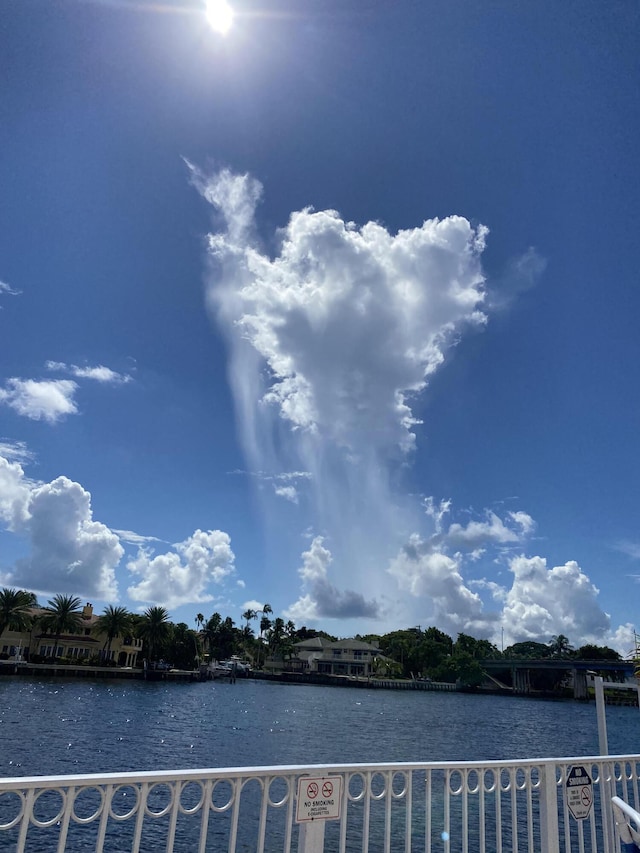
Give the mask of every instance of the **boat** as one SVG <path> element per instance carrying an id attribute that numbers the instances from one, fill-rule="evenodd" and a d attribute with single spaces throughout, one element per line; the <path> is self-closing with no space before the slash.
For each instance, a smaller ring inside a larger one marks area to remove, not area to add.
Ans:
<path id="1" fill-rule="evenodd" d="M 236 673 L 236 675 L 241 676 L 248 677 L 251 670 L 251 665 L 247 662 L 241 660 L 238 656 L 234 655 L 229 659 L 221 662 L 221 665 L 227 667 Z"/>
<path id="2" fill-rule="evenodd" d="M 206 668 L 207 677 L 210 679 L 228 678 L 233 675 L 231 667 L 226 664 L 226 662 L 211 661 Z"/>

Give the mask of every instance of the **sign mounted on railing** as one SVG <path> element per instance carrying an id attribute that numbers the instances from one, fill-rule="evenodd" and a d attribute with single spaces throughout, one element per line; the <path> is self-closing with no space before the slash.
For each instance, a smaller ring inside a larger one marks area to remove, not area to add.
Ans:
<path id="1" fill-rule="evenodd" d="M 567 806 L 572 816 L 577 820 L 584 820 L 590 815 L 593 803 L 593 792 L 592 779 L 584 766 L 572 766 L 566 780 L 566 796 Z"/>
<path id="2" fill-rule="evenodd" d="M 296 822 L 300 823 L 305 821 L 339 819 L 340 815 L 342 796 L 342 776 L 327 776 L 325 777 L 302 777 L 298 778 L 297 795 Z"/>

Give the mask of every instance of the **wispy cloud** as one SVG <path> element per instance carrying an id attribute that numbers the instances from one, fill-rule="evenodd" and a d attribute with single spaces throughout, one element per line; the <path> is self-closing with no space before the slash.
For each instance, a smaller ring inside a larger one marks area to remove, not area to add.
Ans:
<path id="1" fill-rule="evenodd" d="M 19 414 L 33 420 L 43 420 L 52 424 L 56 423 L 68 415 L 77 413 L 78 411 L 74 397 L 78 387 L 76 382 L 69 380 L 38 380 L 14 378 L 9 378 L 6 383 L 4 388 L 0 388 L 0 402 L 8 406 Z"/>
<path id="2" fill-rule="evenodd" d="M 113 532 L 117 534 L 121 541 L 138 546 L 153 542 L 161 542 L 166 541 L 157 537 L 138 534 L 132 531 L 113 528 Z"/>
<path id="3" fill-rule="evenodd" d="M 23 292 L 15 289 L 14 289 L 8 284 L 0 280 L 0 296 L 4 295 L 8 295 L 15 296 L 19 295 Z"/>
<path id="4" fill-rule="evenodd" d="M 640 559 L 640 543 L 627 540 L 621 540 L 613 545 L 615 550 L 635 560 Z"/>
<path id="5" fill-rule="evenodd" d="M 27 446 L 24 441 L 12 441 L 0 439 L 0 456 L 8 460 L 18 462 L 22 464 L 28 463 L 34 461 L 35 455 Z"/>
<path id="6" fill-rule="evenodd" d="M 125 384 L 133 381 L 131 375 L 119 373 L 104 365 L 88 366 L 82 366 L 49 360 L 46 363 L 46 369 L 50 371 L 67 373 L 81 379 L 90 379 L 105 384 Z"/>
<path id="7" fill-rule="evenodd" d="M 268 483 L 272 485 L 274 494 L 296 505 L 299 503 L 299 489 L 298 484 L 307 480 L 311 479 L 311 473 L 304 471 L 291 471 L 272 474 L 261 471 L 244 471 L 237 469 L 230 473 L 238 475 L 244 475 L 253 478 L 258 481 Z"/>
<path id="8" fill-rule="evenodd" d="M 488 294 L 488 306 L 492 311 L 509 309 L 520 296 L 535 287 L 541 279 L 547 266 L 547 261 L 538 251 L 535 247 L 529 247 L 524 253 L 512 259 L 508 264 L 503 274 L 493 279 Z"/>

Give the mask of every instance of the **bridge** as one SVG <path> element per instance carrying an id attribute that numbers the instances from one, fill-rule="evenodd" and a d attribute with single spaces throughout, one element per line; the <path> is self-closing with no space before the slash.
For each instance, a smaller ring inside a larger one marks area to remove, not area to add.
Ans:
<path id="1" fill-rule="evenodd" d="M 609 660 L 580 660 L 557 658 L 545 658 L 543 659 L 484 659 L 479 662 L 490 680 L 502 689 L 511 691 L 515 694 L 524 695 L 538 691 L 553 690 L 550 685 L 569 678 L 573 686 L 574 699 L 588 699 L 588 673 L 596 673 L 611 681 L 623 682 L 634 677 L 634 665 L 633 661 Z"/>

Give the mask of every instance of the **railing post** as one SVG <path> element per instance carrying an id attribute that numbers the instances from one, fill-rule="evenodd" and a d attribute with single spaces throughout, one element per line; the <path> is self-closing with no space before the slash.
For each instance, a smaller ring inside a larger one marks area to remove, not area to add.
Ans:
<path id="1" fill-rule="evenodd" d="M 559 838 L 558 809 L 558 800 L 555 763 L 548 763 L 541 766 L 540 793 L 540 819 L 541 853 L 559 853 L 560 849 Z"/>
<path id="2" fill-rule="evenodd" d="M 300 824 L 299 839 L 298 849 L 299 853 L 323 853 L 324 846 L 325 824 L 324 820 L 313 820 Z"/>
<path id="3" fill-rule="evenodd" d="M 606 712 L 604 692 L 604 681 L 602 676 L 594 676 L 594 682 L 598 731 L 599 753 L 602 757 L 609 754 L 606 718 Z"/>

